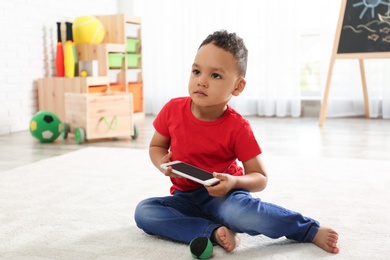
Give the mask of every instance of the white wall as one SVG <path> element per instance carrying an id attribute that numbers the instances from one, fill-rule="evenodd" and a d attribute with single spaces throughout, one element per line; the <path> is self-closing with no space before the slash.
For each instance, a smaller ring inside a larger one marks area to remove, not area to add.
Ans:
<path id="1" fill-rule="evenodd" d="M 56 28 L 56 22 L 72 21 L 80 15 L 97 15 L 121 13 L 118 9 L 118 0 L 22 0 L 0 0 L 0 135 L 19 131 L 28 130 L 30 118 L 38 111 L 37 100 L 37 88 L 35 80 L 42 77 L 54 76 L 55 70 Z"/>

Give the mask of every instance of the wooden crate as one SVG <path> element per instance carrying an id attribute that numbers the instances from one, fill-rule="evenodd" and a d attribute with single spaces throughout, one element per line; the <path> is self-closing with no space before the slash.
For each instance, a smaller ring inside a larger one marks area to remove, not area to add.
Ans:
<path id="1" fill-rule="evenodd" d="M 132 93 L 111 93 L 109 94 L 65 93 L 65 122 L 70 128 L 70 132 L 73 134 L 76 128 L 83 128 L 85 132 L 85 140 L 102 138 L 123 137 L 130 137 L 134 135 L 133 118 L 133 97 Z"/>

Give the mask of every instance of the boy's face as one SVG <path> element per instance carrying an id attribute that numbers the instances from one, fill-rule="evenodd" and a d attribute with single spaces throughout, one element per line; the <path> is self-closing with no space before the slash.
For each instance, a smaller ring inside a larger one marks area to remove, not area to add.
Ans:
<path id="1" fill-rule="evenodd" d="M 218 47 L 212 43 L 210 43 L 201 47 L 196 54 L 192 69 L 188 87 L 190 96 L 195 104 L 201 106 L 213 106 L 220 105 L 224 107 L 233 95 L 236 96 L 242 91 L 245 86 L 245 79 L 238 73 L 237 63 L 233 55 L 223 49 Z"/>

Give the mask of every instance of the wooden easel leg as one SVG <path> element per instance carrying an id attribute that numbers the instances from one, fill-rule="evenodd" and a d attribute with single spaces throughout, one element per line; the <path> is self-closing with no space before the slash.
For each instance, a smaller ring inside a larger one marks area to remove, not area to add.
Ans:
<path id="1" fill-rule="evenodd" d="M 364 63 L 363 59 L 359 59 L 360 70 L 362 83 L 363 93 L 364 100 L 365 112 L 365 117 L 368 118 L 369 118 L 370 114 L 369 113 L 369 104 L 368 95 L 366 79 L 365 72 Z"/>
<path id="2" fill-rule="evenodd" d="M 324 124 L 326 116 L 328 101 L 329 94 L 330 88 L 331 79 L 334 65 L 335 60 L 333 56 L 332 58 L 329 67 L 327 79 L 326 86 L 323 98 L 319 119 L 319 125 L 321 128 Z"/>

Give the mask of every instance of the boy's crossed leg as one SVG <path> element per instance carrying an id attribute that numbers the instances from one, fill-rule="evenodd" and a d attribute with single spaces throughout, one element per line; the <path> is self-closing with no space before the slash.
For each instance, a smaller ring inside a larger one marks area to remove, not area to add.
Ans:
<path id="1" fill-rule="evenodd" d="M 317 233 L 312 242 L 313 243 L 327 252 L 336 254 L 339 252 L 339 248 L 337 246 L 338 236 L 337 232 L 330 228 L 324 227 L 320 227 Z M 228 252 L 234 251 L 233 250 L 240 245 L 240 240 L 236 233 L 224 226 L 221 226 L 214 231 L 212 235 L 212 241 L 217 243 L 221 246 Z"/>

